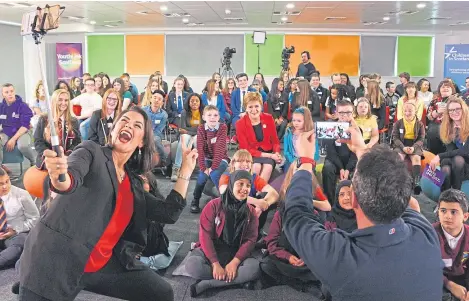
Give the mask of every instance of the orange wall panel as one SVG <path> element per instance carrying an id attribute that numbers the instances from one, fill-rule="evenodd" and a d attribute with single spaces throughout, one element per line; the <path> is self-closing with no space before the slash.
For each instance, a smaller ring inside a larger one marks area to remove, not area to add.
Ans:
<path id="1" fill-rule="evenodd" d="M 132 75 L 148 75 L 157 71 L 165 72 L 164 67 L 165 43 L 165 39 L 164 35 L 126 35 L 126 71 Z"/>
<path id="2" fill-rule="evenodd" d="M 341 72 L 347 73 L 351 76 L 357 76 L 359 71 L 360 36 L 319 35 L 285 35 L 285 45 L 288 46 L 294 45 L 297 52 L 290 57 L 290 67 L 293 73 L 296 73 L 298 64 L 301 62 L 301 52 L 305 50 L 309 51 L 311 56 L 311 61 L 323 76 L 328 76 L 334 73 Z"/>

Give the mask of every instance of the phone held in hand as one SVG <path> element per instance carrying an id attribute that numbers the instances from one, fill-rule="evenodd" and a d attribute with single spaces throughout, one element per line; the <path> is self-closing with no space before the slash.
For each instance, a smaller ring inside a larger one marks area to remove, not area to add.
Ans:
<path id="1" fill-rule="evenodd" d="M 329 139 L 335 140 L 342 139 L 346 140 L 350 139 L 350 135 L 347 131 L 350 125 L 346 122 L 324 122 L 320 121 L 315 123 L 316 135 L 317 139 L 326 139 L 331 140 Z"/>

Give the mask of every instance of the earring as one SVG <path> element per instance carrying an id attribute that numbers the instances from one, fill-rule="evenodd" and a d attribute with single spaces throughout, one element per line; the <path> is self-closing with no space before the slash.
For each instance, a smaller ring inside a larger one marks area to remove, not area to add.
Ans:
<path id="1" fill-rule="evenodd" d="M 141 148 L 139 148 L 139 156 L 141 156 Z"/>

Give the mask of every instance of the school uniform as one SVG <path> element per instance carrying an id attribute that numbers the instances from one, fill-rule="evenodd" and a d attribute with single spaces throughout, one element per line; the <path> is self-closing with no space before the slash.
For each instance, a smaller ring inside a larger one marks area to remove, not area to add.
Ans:
<path id="1" fill-rule="evenodd" d="M 404 147 L 414 147 L 414 152 L 413 154 L 421 156 L 423 155 L 423 147 L 425 136 L 425 127 L 421 121 L 416 118 L 415 117 L 412 127 L 407 126 L 408 122 L 403 119 L 398 120 L 394 123 L 393 132 L 393 147 L 397 152 L 401 154 L 407 154 L 402 151 Z M 412 129 L 411 135 L 409 135 L 408 129 Z"/>
<path id="2" fill-rule="evenodd" d="M 321 84 L 316 88 L 312 87 L 312 90 L 317 93 L 318 96 L 320 100 L 320 104 L 322 104 L 323 108 L 324 111 L 325 109 L 325 103 L 329 95 L 329 90 L 326 88 L 321 85 L 323 84 Z"/>
<path id="3" fill-rule="evenodd" d="M 444 145 L 440 138 L 440 129 L 441 121 L 443 117 L 443 114 L 438 114 L 436 118 L 434 118 L 432 116 L 433 111 L 438 111 L 438 106 L 442 104 L 446 104 L 449 97 L 442 98 L 436 95 L 432 101 L 431 101 L 427 111 L 427 115 L 433 118 L 430 119 L 429 117 L 427 136 L 427 144 L 428 150 L 434 154 L 437 154 L 445 151 Z"/>
<path id="4" fill-rule="evenodd" d="M 106 145 L 108 143 L 108 139 L 110 132 L 110 128 L 111 128 L 115 117 L 115 113 L 112 114 L 102 119 L 102 109 L 94 111 L 90 119 L 88 135 L 90 140 L 102 146 Z"/>
<path id="5" fill-rule="evenodd" d="M 161 108 L 157 111 L 153 112 L 151 105 L 149 105 L 142 108 L 150 119 L 152 126 L 156 148 L 160 158 L 160 162 L 166 162 L 167 156 L 164 147 L 162 143 L 163 137 L 163 132 L 166 126 L 168 118 L 168 113 Z"/>
<path id="6" fill-rule="evenodd" d="M 276 124 L 276 128 L 279 139 L 282 139 L 285 132 L 288 122 L 288 112 L 289 106 L 288 101 L 285 94 L 281 93 L 278 95 L 273 95 L 269 94 L 269 99 L 267 100 L 268 108 L 268 113 L 275 119 L 283 118 L 283 120 L 280 124 Z"/>
<path id="7" fill-rule="evenodd" d="M 180 118 L 182 113 L 184 109 L 184 103 L 187 101 L 188 93 L 184 91 L 180 94 L 176 94 L 176 93 L 177 92 L 173 91 L 169 93 L 165 109 L 168 115 L 168 122 L 174 124 L 180 124 Z"/>
<path id="8" fill-rule="evenodd" d="M 463 181 L 469 180 L 469 137 L 464 143 L 457 139 L 445 145 L 446 151 L 441 153 L 437 154 L 440 159 L 440 165 L 443 171 L 447 170 L 449 169 L 450 173 L 446 175 L 445 179 L 442 186 L 442 191 L 450 188 L 454 188 L 460 190 Z M 456 160 L 458 157 L 463 159 L 463 162 L 457 162 Z M 445 168 L 445 166 L 449 168 L 448 169 Z"/>
<path id="9" fill-rule="evenodd" d="M 211 104 L 216 106 L 219 112 L 220 120 L 220 121 L 224 122 L 228 122 L 229 121 L 231 116 L 228 114 L 227 116 L 227 114 L 224 102 L 223 95 L 219 92 L 216 96 L 216 100 L 214 104 L 210 103 Z M 209 104 L 209 100 L 206 92 L 201 95 L 202 102 L 204 106 L 210 105 Z"/>
<path id="10" fill-rule="evenodd" d="M 246 88 L 248 89 L 242 90 L 238 88 L 232 92 L 231 97 L 231 109 L 233 114 L 232 116 L 232 120 L 231 122 L 233 126 L 232 128 L 235 128 L 237 122 L 240 118 L 240 114 L 246 111 L 244 110 L 243 105 L 243 99 L 247 92 L 252 92 L 256 91 L 252 88 L 250 87 Z"/>

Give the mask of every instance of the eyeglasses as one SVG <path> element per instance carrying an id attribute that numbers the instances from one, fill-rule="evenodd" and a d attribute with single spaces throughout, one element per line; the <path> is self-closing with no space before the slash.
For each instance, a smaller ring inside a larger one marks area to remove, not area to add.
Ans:
<path id="1" fill-rule="evenodd" d="M 85 86 L 89 86 L 90 87 L 95 86 L 95 84 L 85 84 Z"/>
<path id="2" fill-rule="evenodd" d="M 118 98 L 111 97 L 107 97 L 107 100 L 116 101 L 118 101 Z"/>
<path id="3" fill-rule="evenodd" d="M 448 110 L 449 114 L 453 114 L 460 113 L 462 109 L 463 108 L 457 108 L 453 109 L 450 109 Z"/>
<path id="4" fill-rule="evenodd" d="M 350 116 L 354 113 L 350 111 L 347 112 L 337 112 L 340 116 L 344 117 L 346 116 Z"/>

